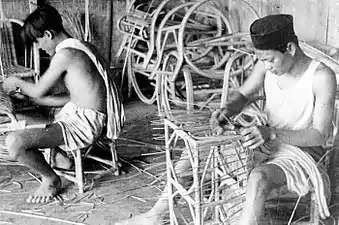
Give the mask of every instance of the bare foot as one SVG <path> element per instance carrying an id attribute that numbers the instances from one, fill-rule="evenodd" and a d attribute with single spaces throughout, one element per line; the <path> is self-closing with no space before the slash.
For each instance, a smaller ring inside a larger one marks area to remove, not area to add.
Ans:
<path id="1" fill-rule="evenodd" d="M 129 219 L 128 219 L 115 223 L 115 225 L 161 225 L 162 223 L 162 216 L 158 214 L 153 213 L 152 211 L 148 211 L 148 212 L 135 216 Z"/>
<path id="2" fill-rule="evenodd" d="M 29 196 L 26 200 L 27 203 L 45 203 L 51 201 L 56 196 L 58 192 L 61 187 L 61 181 L 60 177 L 57 177 L 57 178 L 53 180 L 43 179 L 41 184 L 39 188 L 34 194 Z"/>

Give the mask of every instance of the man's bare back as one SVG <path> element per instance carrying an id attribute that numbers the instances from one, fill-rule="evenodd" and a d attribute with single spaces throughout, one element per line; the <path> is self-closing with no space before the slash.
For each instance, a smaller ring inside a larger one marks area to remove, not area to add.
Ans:
<path id="1" fill-rule="evenodd" d="M 65 73 L 62 78 L 69 92 L 70 98 L 73 103 L 80 107 L 85 108 L 94 109 L 102 112 L 106 112 L 106 89 L 104 81 L 98 70 L 92 61 L 87 55 L 86 53 L 80 50 L 70 48 L 66 48 L 59 51 L 54 55 L 62 54 L 62 56 L 67 58 L 67 60 L 63 60 L 64 63 L 66 61 L 68 65 L 65 65 Z M 56 57 L 57 59 L 60 57 Z"/>

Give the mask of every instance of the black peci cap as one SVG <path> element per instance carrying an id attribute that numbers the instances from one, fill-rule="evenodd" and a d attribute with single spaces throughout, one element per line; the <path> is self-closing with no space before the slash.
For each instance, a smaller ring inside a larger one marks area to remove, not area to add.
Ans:
<path id="1" fill-rule="evenodd" d="M 293 16 L 288 14 L 277 14 L 275 15 L 269 15 L 259 19 L 255 20 L 250 27 L 250 31 L 252 42 L 255 48 L 261 50 L 274 50 L 283 48 L 289 42 L 296 39 L 296 37 L 293 26 Z"/>

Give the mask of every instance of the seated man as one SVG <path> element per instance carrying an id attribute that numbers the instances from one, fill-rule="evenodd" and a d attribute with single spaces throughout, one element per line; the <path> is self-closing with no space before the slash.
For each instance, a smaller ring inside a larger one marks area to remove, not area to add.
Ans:
<path id="1" fill-rule="evenodd" d="M 41 175 L 42 183 L 36 193 L 29 196 L 26 202 L 37 203 L 43 203 L 53 198 L 61 188 L 61 180 L 45 160 L 43 154 L 37 149 L 42 148 L 53 148 L 64 145 L 65 150 L 69 151 L 89 146 L 100 136 L 104 134 L 111 139 L 116 139 L 120 133 L 124 120 L 124 113 L 120 94 L 110 75 L 102 58 L 90 44 L 73 38 L 64 30 L 61 17 L 58 11 L 50 5 L 45 5 L 38 8 L 25 19 L 22 33 L 26 43 L 33 42 L 37 43 L 38 47 L 52 56 L 49 67 L 41 77 L 38 83 L 30 83 L 15 77 L 9 77 L 4 81 L 3 89 L 10 94 L 20 90 L 22 94 L 29 96 L 35 102 L 41 105 L 55 107 L 63 107 L 56 117 L 55 121 L 43 129 L 30 129 L 9 133 L 6 139 L 6 144 L 10 157 Z M 69 95 L 48 95 L 58 82 L 64 82 Z"/>
<path id="2" fill-rule="evenodd" d="M 255 66 L 252 73 L 224 108 L 212 113 L 211 125 L 220 136 L 224 131 L 228 121 L 226 117 L 231 117 L 241 112 L 249 101 L 250 98 L 264 88 L 266 98 L 265 109 L 268 121 L 268 126 L 253 126 L 240 130 L 243 137 L 243 146 L 253 150 L 260 146 L 267 148 L 268 159 L 250 172 L 247 185 L 246 201 L 238 225 L 244 225 L 257 224 L 263 210 L 265 199 L 272 189 L 280 187 L 287 184 L 288 189 L 302 196 L 308 192 L 311 184 L 316 192 L 322 217 L 329 216 L 324 190 L 324 186 L 320 171 L 316 164 L 325 153 L 322 147 L 326 142 L 330 131 L 336 91 L 336 77 L 332 70 L 323 64 L 306 56 L 298 44 L 298 39 L 294 32 L 292 15 L 270 15 L 254 21 L 251 26 L 250 31 L 256 55 L 259 60 Z M 166 189 L 155 206 L 148 212 L 117 224 L 160 225 L 161 213 L 168 209 Z M 185 162 L 181 159 L 176 166 L 176 172 L 185 169 Z"/>
<path id="3" fill-rule="evenodd" d="M 252 149 L 262 146 L 269 151 L 268 160 L 252 170 L 248 179 L 246 199 L 243 211 L 238 224 L 255 224 L 262 214 L 265 199 L 271 190 L 287 184 L 288 190 L 295 192 L 300 196 L 306 195 L 311 187 L 315 189 L 319 206 L 320 214 L 323 218 L 329 216 L 329 213 L 325 197 L 324 183 L 321 174 L 322 170 L 318 169 L 316 164 L 326 152 L 321 146 L 326 144 L 330 132 L 337 84 L 334 72 L 323 64 L 306 56 L 298 44 L 298 40 L 293 28 L 293 17 L 289 15 L 271 15 L 257 20 L 251 25 L 250 32 L 256 55 L 259 60 L 250 76 L 234 98 L 230 100 L 226 107 L 212 114 L 211 121 L 218 133 L 222 133 L 225 117 L 229 117 L 238 113 L 243 109 L 249 98 L 263 88 L 265 93 L 266 99 L 264 111 L 268 120 L 268 126 L 258 126 L 242 129 L 243 141 L 243 146 Z"/>

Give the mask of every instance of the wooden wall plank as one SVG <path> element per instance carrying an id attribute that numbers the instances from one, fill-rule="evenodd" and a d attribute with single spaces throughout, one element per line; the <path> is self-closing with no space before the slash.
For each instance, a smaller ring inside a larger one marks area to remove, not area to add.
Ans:
<path id="1" fill-rule="evenodd" d="M 254 20 L 258 18 L 257 14 L 261 17 L 267 15 L 273 14 L 277 14 L 282 12 L 281 8 L 282 8 L 281 0 L 243 0 L 245 1 L 239 0 L 231 0 L 230 2 L 232 15 L 230 20 L 237 19 L 235 20 L 240 20 L 240 31 L 245 31 L 245 32 L 249 31 L 249 28 L 251 24 Z M 221 1 L 223 0 L 218 0 Z M 245 3 L 247 2 L 248 4 Z"/>
<path id="2" fill-rule="evenodd" d="M 292 14 L 294 17 L 294 22 L 295 30 L 300 39 L 307 41 L 315 41 L 323 43 L 326 43 L 328 37 L 327 33 L 328 27 L 327 27 L 330 3 L 326 0 L 246 0 L 258 13 L 261 17 L 266 15 L 284 13 Z M 252 16 L 248 17 L 249 13 L 249 9 L 239 0 L 232 0 L 232 12 L 237 11 L 238 17 L 241 18 L 241 31 L 249 31 L 250 24 L 254 21 L 255 17 Z M 337 7 L 336 16 L 339 12 L 339 7 Z M 336 22 L 339 24 L 339 17 Z M 339 0 L 329 0 L 338 2 Z M 339 29 L 337 27 L 337 32 L 339 33 Z M 338 34 L 334 35 L 339 38 Z M 335 13 L 331 14 L 335 16 Z"/>
<path id="3" fill-rule="evenodd" d="M 328 0 L 287 0 L 289 1 L 284 1 L 283 6 L 283 12 L 292 14 L 294 17 L 295 32 L 296 32 L 300 39 L 307 41 L 315 41 L 325 43 L 327 38 L 327 27 L 326 27 L 328 16 Z"/>
<path id="4" fill-rule="evenodd" d="M 326 44 L 332 45 L 333 46 L 339 48 L 339 19 L 338 14 L 339 16 L 339 0 L 328 0 L 329 2 L 329 9 L 328 24 L 327 40 Z"/>

